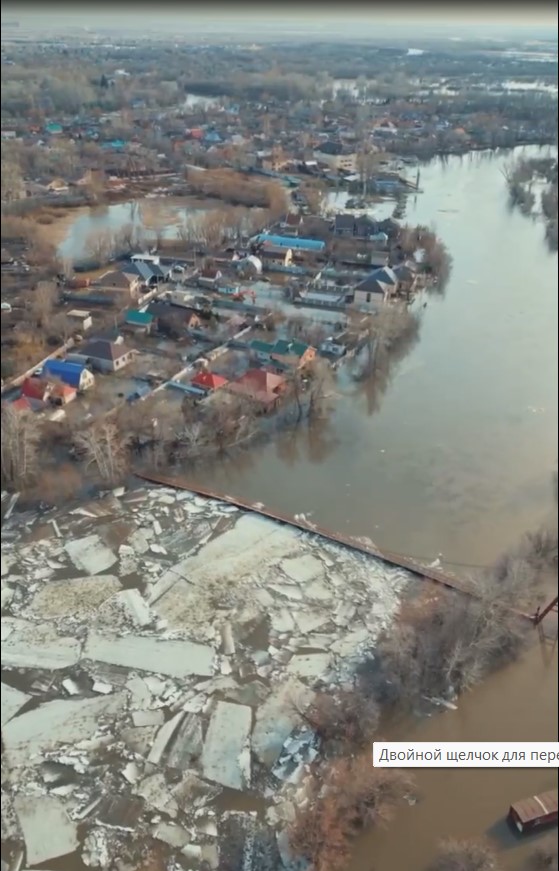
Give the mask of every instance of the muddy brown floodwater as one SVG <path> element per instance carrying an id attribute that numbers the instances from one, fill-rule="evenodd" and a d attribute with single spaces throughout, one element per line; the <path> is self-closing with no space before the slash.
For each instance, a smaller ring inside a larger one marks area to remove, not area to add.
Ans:
<path id="1" fill-rule="evenodd" d="M 431 298 L 423 314 L 419 341 L 395 370 L 392 381 L 380 395 L 370 383 L 344 389 L 326 428 L 299 428 L 243 456 L 188 474 L 204 486 L 292 514 L 302 512 L 327 528 L 370 537 L 381 547 L 432 561 L 439 553 L 457 572 L 489 564 L 527 530 L 536 527 L 554 511 L 552 472 L 557 463 L 557 325 L 558 303 L 557 256 L 546 248 L 543 225 L 509 209 L 502 168 L 511 158 L 511 153 L 481 154 L 433 161 L 420 172 L 424 193 L 409 201 L 406 221 L 434 225 L 453 256 L 453 272 L 443 298 Z M 441 836 L 486 836 L 498 851 L 505 871 L 524 871 L 527 853 L 538 839 L 520 843 L 503 822 L 510 802 L 554 786 L 555 773 L 527 769 L 512 771 L 419 771 L 416 777 L 420 798 L 415 806 L 403 809 L 388 829 L 366 836 L 358 845 L 351 871 L 424 871 Z M 387 737 L 432 740 L 556 740 L 557 731 L 557 652 L 535 645 L 521 662 L 510 666 L 461 699 L 458 711 L 444 713 L 422 722 L 407 721 Z"/>

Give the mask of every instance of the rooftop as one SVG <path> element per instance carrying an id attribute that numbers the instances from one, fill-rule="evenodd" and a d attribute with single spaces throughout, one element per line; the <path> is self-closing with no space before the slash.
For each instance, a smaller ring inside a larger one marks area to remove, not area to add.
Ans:
<path id="1" fill-rule="evenodd" d="M 325 242 L 319 240 L 296 237 L 288 237 L 277 235 L 263 233 L 258 235 L 255 241 L 258 243 L 269 243 L 277 247 L 288 248 L 296 250 L 322 251 L 325 247 Z"/>

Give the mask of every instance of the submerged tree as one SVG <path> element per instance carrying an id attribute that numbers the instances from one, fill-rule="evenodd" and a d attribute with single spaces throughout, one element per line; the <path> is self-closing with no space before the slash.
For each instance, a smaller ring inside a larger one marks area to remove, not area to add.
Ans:
<path id="1" fill-rule="evenodd" d="M 474 841 L 461 841 L 449 840 L 441 844 L 437 857 L 429 867 L 429 871 L 498 871 L 499 867 L 495 856 L 488 846 Z"/>

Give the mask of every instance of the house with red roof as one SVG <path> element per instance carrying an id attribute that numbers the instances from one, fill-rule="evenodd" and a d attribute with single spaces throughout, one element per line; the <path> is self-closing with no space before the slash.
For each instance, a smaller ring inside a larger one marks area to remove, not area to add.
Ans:
<path id="1" fill-rule="evenodd" d="M 192 385 L 204 390 L 208 393 L 223 387 L 229 383 L 226 378 L 214 373 L 206 371 L 198 373 L 192 381 Z"/>
<path id="2" fill-rule="evenodd" d="M 22 395 L 18 399 L 14 401 L 9 404 L 11 408 L 19 412 L 27 411 L 32 412 L 33 408 L 31 401 L 27 397 Z"/>
<path id="3" fill-rule="evenodd" d="M 24 380 L 21 390 L 22 396 L 28 399 L 37 400 L 41 402 L 46 402 L 51 393 L 51 385 L 46 379 L 37 377 L 29 377 Z"/>
<path id="4" fill-rule="evenodd" d="M 231 392 L 245 397 L 261 407 L 267 412 L 275 408 L 286 388 L 286 380 L 281 376 L 264 369 L 249 369 L 245 374 L 235 381 L 230 383 L 227 389 Z"/>

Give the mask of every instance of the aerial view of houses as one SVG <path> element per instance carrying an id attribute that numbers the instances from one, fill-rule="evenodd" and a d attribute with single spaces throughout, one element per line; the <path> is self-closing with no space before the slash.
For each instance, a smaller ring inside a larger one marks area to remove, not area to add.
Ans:
<path id="1" fill-rule="evenodd" d="M 29 7 L 2 5 L 1 341 L 2 605 L 2 871 L 449 871 L 557 871 L 557 849 L 543 832 L 557 823 L 557 719 L 557 34 L 543 8 L 484 11 L 362 8 L 196 7 Z M 439 748 L 486 739 L 514 743 L 513 759 L 532 738 L 545 745 L 536 765 L 460 772 L 466 754 L 450 749 L 442 772 L 373 764 L 373 742 L 410 741 L 406 763 L 424 740 Z"/>

